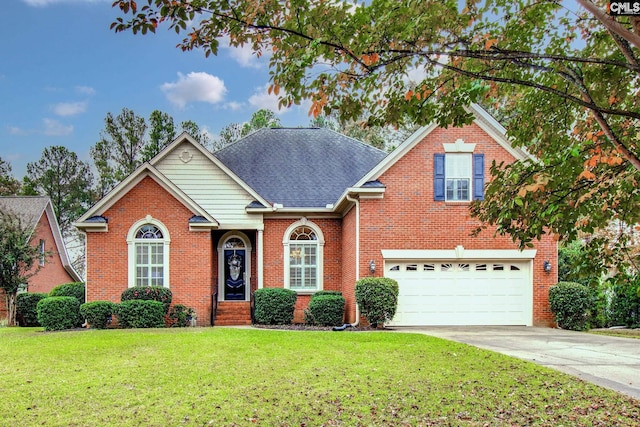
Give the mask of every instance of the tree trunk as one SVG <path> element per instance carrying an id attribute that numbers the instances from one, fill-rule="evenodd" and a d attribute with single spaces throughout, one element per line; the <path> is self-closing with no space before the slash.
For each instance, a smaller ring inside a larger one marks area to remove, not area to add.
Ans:
<path id="1" fill-rule="evenodd" d="M 7 326 L 17 326 L 16 319 L 17 310 L 16 303 L 16 299 L 17 293 L 6 293 L 7 320 Z"/>

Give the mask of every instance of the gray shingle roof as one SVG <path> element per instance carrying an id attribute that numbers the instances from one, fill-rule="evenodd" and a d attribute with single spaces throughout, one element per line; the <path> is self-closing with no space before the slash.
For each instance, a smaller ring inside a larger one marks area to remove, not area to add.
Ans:
<path id="1" fill-rule="evenodd" d="M 264 128 L 214 153 L 217 158 L 270 203 L 279 203 L 286 207 L 323 207 L 335 203 L 348 187 L 352 186 L 385 157 L 387 153 L 356 140 L 327 129 L 319 128 Z"/>
<path id="2" fill-rule="evenodd" d="M 0 197 L 0 211 L 5 212 L 9 212 L 19 217 L 22 224 L 32 229 L 36 226 L 44 211 L 49 201 L 49 197 L 39 196 L 8 196 L 6 197 Z"/>

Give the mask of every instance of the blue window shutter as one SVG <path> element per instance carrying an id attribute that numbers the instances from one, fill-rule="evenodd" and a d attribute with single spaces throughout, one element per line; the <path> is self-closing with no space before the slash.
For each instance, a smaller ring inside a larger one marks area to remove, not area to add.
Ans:
<path id="1" fill-rule="evenodd" d="M 473 200 L 484 200 L 484 154 L 473 154 Z"/>
<path id="2" fill-rule="evenodd" d="M 445 201 L 445 154 L 434 154 L 434 201 Z"/>

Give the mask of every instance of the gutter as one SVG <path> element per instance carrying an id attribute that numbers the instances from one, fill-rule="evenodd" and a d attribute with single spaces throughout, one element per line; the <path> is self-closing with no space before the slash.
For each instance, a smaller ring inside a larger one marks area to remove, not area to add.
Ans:
<path id="1" fill-rule="evenodd" d="M 346 194 L 346 199 L 349 201 L 354 203 L 356 208 L 356 251 L 355 255 L 356 271 L 356 283 L 359 279 L 360 257 L 360 209 L 359 200 L 350 196 L 349 194 Z M 350 324 L 351 323 L 346 323 L 341 326 L 334 327 L 332 330 L 335 331 L 343 331 L 349 327 L 357 327 L 359 323 L 360 315 L 359 305 L 355 301 L 355 322 Z"/>

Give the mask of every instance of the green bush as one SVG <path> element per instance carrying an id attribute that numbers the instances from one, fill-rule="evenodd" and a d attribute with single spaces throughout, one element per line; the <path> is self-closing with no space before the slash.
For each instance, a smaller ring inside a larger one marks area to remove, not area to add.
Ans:
<path id="1" fill-rule="evenodd" d="M 549 303 L 551 311 L 555 314 L 556 321 L 561 329 L 575 330 L 584 330 L 589 328 L 588 320 L 592 310 L 593 304 L 592 292 L 586 286 L 573 282 L 560 282 L 549 289 Z"/>
<path id="2" fill-rule="evenodd" d="M 81 282 L 74 282 L 60 285 L 52 289 L 49 294 L 50 297 L 66 296 L 75 297 L 79 302 L 79 304 L 85 304 L 85 284 Z"/>
<path id="3" fill-rule="evenodd" d="M 167 315 L 172 301 L 172 292 L 167 288 L 159 286 L 136 286 L 127 289 L 121 293 L 121 301 L 140 300 L 149 300 L 161 302 L 164 308 L 164 314 Z"/>
<path id="4" fill-rule="evenodd" d="M 20 326 L 28 327 L 41 326 L 37 317 L 37 305 L 40 300 L 48 297 L 48 294 L 44 293 L 37 293 L 25 292 L 17 295 L 16 302 L 16 316 Z"/>
<path id="5" fill-rule="evenodd" d="M 342 292 L 338 291 L 321 290 L 316 292 L 312 295 L 312 298 L 315 298 L 319 296 L 326 295 L 337 295 L 342 296 Z"/>
<path id="6" fill-rule="evenodd" d="M 181 304 L 175 304 L 170 310 L 168 316 L 169 321 L 172 327 L 187 327 L 191 325 L 191 320 L 195 318 L 195 311 L 191 308 L 189 308 Z"/>
<path id="7" fill-rule="evenodd" d="M 312 296 L 307 309 L 304 311 L 305 315 L 305 322 L 311 325 L 330 326 L 337 326 L 343 324 L 344 314 L 345 300 L 340 293 L 318 292 Z"/>
<path id="8" fill-rule="evenodd" d="M 57 296 L 55 297 L 48 297 L 40 300 L 37 304 L 37 315 L 39 323 L 48 331 L 70 329 L 78 325 L 79 309 L 80 305 L 77 298 L 69 296 Z"/>
<path id="9" fill-rule="evenodd" d="M 254 293 L 255 301 L 255 310 L 254 314 L 255 322 L 259 324 L 291 324 L 293 320 L 295 305 L 297 298 L 296 292 L 288 289 L 278 288 L 260 288 Z"/>
<path id="10" fill-rule="evenodd" d="M 116 306 L 113 302 L 107 301 L 95 301 L 80 305 L 80 312 L 83 318 L 84 318 L 91 328 L 100 329 L 105 329 L 111 322 Z"/>
<path id="11" fill-rule="evenodd" d="M 609 318 L 611 326 L 621 326 L 636 327 L 640 326 L 640 297 L 639 292 L 640 290 L 639 281 L 633 278 L 621 278 L 616 280 L 612 287 L 612 291 Z"/>
<path id="12" fill-rule="evenodd" d="M 372 327 L 376 327 L 393 318 L 396 312 L 398 301 L 398 296 L 399 290 L 397 281 L 388 278 L 376 277 L 369 277 L 359 280 L 356 284 L 355 293 L 356 301 L 360 308 L 361 313 L 367 320 Z"/>
<path id="13" fill-rule="evenodd" d="M 124 328 L 161 328 L 165 327 L 164 317 L 165 313 L 163 303 L 152 300 L 126 300 L 116 306 L 115 314 L 117 315 L 118 323 Z"/>

